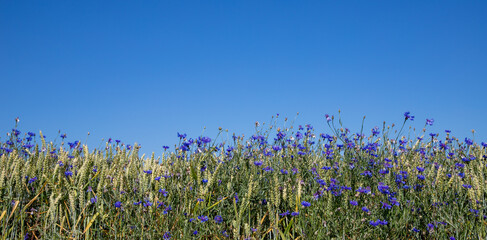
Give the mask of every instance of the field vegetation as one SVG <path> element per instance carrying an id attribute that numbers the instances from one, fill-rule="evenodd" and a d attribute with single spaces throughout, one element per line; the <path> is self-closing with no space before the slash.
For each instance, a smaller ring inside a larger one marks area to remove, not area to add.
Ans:
<path id="1" fill-rule="evenodd" d="M 103 149 L 91 149 L 77 141 L 70 141 L 65 133 L 58 136 L 59 143 L 48 142 L 42 133 L 23 133 L 16 127 L 0 140 L 0 239 L 307 239 L 487 239 L 486 176 L 487 143 L 475 143 L 470 138 L 458 139 L 445 132 L 444 137 L 426 130 L 434 121 L 427 118 L 424 129 L 415 132 L 408 125 L 415 117 L 406 111 L 399 126 L 384 124 L 371 130 L 353 132 L 341 125 L 341 119 L 326 115 L 320 128 L 329 133 L 319 133 L 311 125 L 297 126 L 275 115 L 269 125 L 256 123 L 255 133 L 248 137 L 233 135 L 224 140 L 225 131 L 220 129 L 220 134 L 213 139 L 205 136 L 189 137 L 178 132 L 179 143 L 172 148 L 164 146 L 160 157 L 142 155 L 137 144 L 132 146 L 113 139 L 107 140 Z"/>

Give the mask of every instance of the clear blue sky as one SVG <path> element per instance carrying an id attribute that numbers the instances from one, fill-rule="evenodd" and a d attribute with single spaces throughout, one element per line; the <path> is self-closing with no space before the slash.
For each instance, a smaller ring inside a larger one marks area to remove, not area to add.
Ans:
<path id="1" fill-rule="evenodd" d="M 98 147 L 104 138 L 122 139 L 125 143 L 142 143 L 142 152 L 160 154 L 162 145 L 174 146 L 178 141 L 176 133 L 180 131 L 197 138 L 207 126 L 206 135 L 214 139 L 219 126 L 232 132 L 252 134 L 254 121 L 267 122 L 275 113 L 292 118 L 300 111 L 297 124 L 312 124 L 318 132 L 329 132 L 324 117 L 325 113 L 336 114 L 341 108 L 345 124 L 354 132 L 359 131 L 362 116 L 366 115 L 367 134 L 373 126 L 382 126 L 382 122 L 401 124 L 405 110 L 416 116 L 413 125 L 422 129 L 426 118 L 435 118 L 435 124 L 427 132 L 441 133 L 449 128 L 456 137 L 471 137 L 471 128 L 476 130 L 476 141 L 487 141 L 487 1 L 4 1 L 0 3 L 0 61 L 1 101 L 0 122 L 2 137 L 13 127 L 15 117 L 20 117 L 20 129 L 24 131 L 43 131 L 51 141 L 59 130 L 68 134 L 68 141 L 85 140 L 87 132 L 91 132 L 88 142 L 92 147 Z"/>

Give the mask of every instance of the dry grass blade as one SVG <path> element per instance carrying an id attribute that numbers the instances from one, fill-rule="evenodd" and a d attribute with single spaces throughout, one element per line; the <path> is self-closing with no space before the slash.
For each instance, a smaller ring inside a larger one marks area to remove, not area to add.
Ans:
<path id="1" fill-rule="evenodd" d="M 85 229 L 82 234 L 85 234 L 89 229 L 99 214 L 98 212 L 97 212 L 90 221 Z"/>

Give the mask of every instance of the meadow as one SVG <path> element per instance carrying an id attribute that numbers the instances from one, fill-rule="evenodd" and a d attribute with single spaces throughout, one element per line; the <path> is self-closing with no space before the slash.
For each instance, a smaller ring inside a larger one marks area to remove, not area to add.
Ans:
<path id="1" fill-rule="evenodd" d="M 407 112 L 397 119 L 402 123 L 397 126 L 384 124 L 380 127 L 353 132 L 343 126 L 340 119 L 329 116 L 324 117 L 320 132 L 310 125 L 297 126 L 276 114 L 268 124 L 256 124 L 253 136 L 231 135 L 225 139 L 226 131 L 221 129 L 217 137 L 177 135 L 179 143 L 173 147 L 164 146 L 160 157 L 139 154 L 139 146 L 126 144 L 118 140 L 107 139 L 103 149 L 93 149 L 69 138 L 65 133 L 58 136 L 59 143 L 48 142 L 41 132 L 21 132 L 16 125 L 6 136 L 0 139 L 0 239 L 487 239 L 486 182 L 487 143 L 477 143 L 469 138 L 457 139 L 446 130 L 441 139 L 437 133 L 429 133 L 428 128 L 434 121 L 427 118 L 424 129 L 414 131 L 409 125 L 410 121 L 420 121 Z"/>

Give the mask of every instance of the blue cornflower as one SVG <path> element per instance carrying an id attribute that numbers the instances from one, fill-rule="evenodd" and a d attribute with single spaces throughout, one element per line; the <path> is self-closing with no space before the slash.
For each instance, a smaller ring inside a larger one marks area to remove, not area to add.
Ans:
<path id="1" fill-rule="evenodd" d="M 421 175 L 419 175 L 416 177 L 420 180 L 425 180 L 425 176 Z"/>
<path id="2" fill-rule="evenodd" d="M 122 205 L 123 204 L 119 201 L 118 201 L 113 205 L 117 208 L 120 208 Z"/>
<path id="3" fill-rule="evenodd" d="M 149 201 L 146 200 L 145 204 L 144 202 L 143 205 L 144 207 L 148 207 L 153 205 L 153 203 Z"/>
<path id="4" fill-rule="evenodd" d="M 66 177 L 70 177 L 74 174 L 70 171 L 66 171 L 65 174 Z"/>
<path id="5" fill-rule="evenodd" d="M 354 206 L 357 206 L 358 204 L 358 202 L 356 201 L 351 200 L 349 203 Z"/>
<path id="6" fill-rule="evenodd" d="M 255 161 L 254 164 L 256 166 L 260 166 L 264 163 L 261 161 Z"/>
<path id="7" fill-rule="evenodd" d="M 371 220 L 370 222 L 369 220 L 369 224 L 375 227 L 379 225 L 379 222 L 376 222 Z"/>
<path id="8" fill-rule="evenodd" d="M 97 196 L 95 196 L 95 197 L 90 199 L 90 202 L 93 204 L 97 202 Z"/>
<path id="9" fill-rule="evenodd" d="M 31 178 L 28 182 L 29 184 L 35 182 L 37 179 L 37 177 L 35 177 Z"/>
<path id="10" fill-rule="evenodd" d="M 420 230 L 415 227 L 411 230 L 415 232 L 420 232 Z"/>
<path id="11" fill-rule="evenodd" d="M 266 167 L 262 169 L 267 172 L 271 172 L 274 170 L 269 166 Z"/>
<path id="12" fill-rule="evenodd" d="M 414 116 L 410 115 L 410 112 L 408 111 L 404 113 L 405 119 L 405 120 L 409 120 L 408 119 L 412 121 L 414 120 Z"/>
<path id="13" fill-rule="evenodd" d="M 163 239 L 167 240 L 171 238 L 171 235 L 169 231 L 167 232 L 163 235 Z"/>
<path id="14" fill-rule="evenodd" d="M 209 220 L 210 219 L 206 216 L 198 216 L 198 218 L 201 222 L 205 222 Z"/>
<path id="15" fill-rule="evenodd" d="M 289 211 L 285 211 L 287 212 L 284 212 L 278 215 L 282 216 L 280 217 L 286 216 L 290 214 Z"/>
<path id="16" fill-rule="evenodd" d="M 218 215 L 216 217 L 215 215 L 214 221 L 218 224 L 222 223 L 223 221 L 223 220 L 222 216 Z"/>
<path id="17" fill-rule="evenodd" d="M 473 144 L 473 141 L 471 139 L 465 138 L 465 141 L 466 145 L 470 145 L 469 146 Z"/>
<path id="18" fill-rule="evenodd" d="M 387 209 L 391 209 L 392 207 L 393 206 L 389 204 L 381 201 L 382 205 L 382 208 Z"/>
<path id="19" fill-rule="evenodd" d="M 416 169 L 420 172 L 423 172 L 425 169 L 421 167 L 417 167 Z"/>
<path id="20" fill-rule="evenodd" d="M 311 203 L 305 201 L 301 201 L 303 202 L 301 203 L 303 207 L 307 207 L 311 206 Z"/>
<path id="21" fill-rule="evenodd" d="M 367 212 L 369 212 L 369 209 L 366 207 L 362 207 L 362 209 L 361 207 L 362 211 Z"/>
<path id="22" fill-rule="evenodd" d="M 194 232 L 193 230 L 193 235 L 197 235 L 198 233 L 198 231 L 196 229 Z"/>
<path id="23" fill-rule="evenodd" d="M 434 119 L 426 119 L 426 125 L 432 126 L 434 122 Z"/>
<path id="24" fill-rule="evenodd" d="M 292 211 L 291 216 L 298 216 L 299 214 L 299 212 L 293 212 Z"/>
<path id="25" fill-rule="evenodd" d="M 284 174 L 288 174 L 288 171 L 284 169 L 281 169 L 281 173 Z"/>
<path id="26" fill-rule="evenodd" d="M 366 193 L 364 194 L 370 193 L 370 187 L 365 188 L 361 187 L 359 187 L 356 191 L 360 193 Z"/>
<path id="27" fill-rule="evenodd" d="M 168 192 L 164 189 L 159 189 L 159 192 L 163 194 L 164 197 L 167 197 Z"/>

